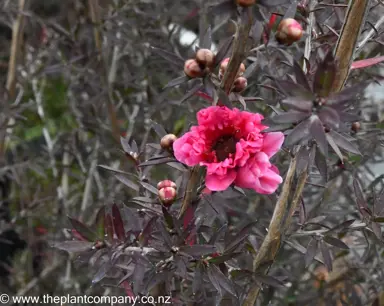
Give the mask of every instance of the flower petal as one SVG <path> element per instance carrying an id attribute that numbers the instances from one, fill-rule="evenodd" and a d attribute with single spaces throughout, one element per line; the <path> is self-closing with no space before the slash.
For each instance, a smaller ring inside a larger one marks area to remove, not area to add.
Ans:
<path id="1" fill-rule="evenodd" d="M 212 174 L 207 174 L 205 179 L 206 187 L 210 189 L 212 191 L 222 191 L 227 189 L 234 181 L 236 177 L 236 171 L 232 169 L 228 171 L 227 171 L 226 175 L 221 176 L 214 173 Z"/>
<path id="2" fill-rule="evenodd" d="M 263 148 L 262 151 L 266 153 L 269 157 L 271 157 L 279 151 L 284 141 L 284 134 L 280 132 L 271 132 L 269 133 L 265 133 L 264 136 Z"/>

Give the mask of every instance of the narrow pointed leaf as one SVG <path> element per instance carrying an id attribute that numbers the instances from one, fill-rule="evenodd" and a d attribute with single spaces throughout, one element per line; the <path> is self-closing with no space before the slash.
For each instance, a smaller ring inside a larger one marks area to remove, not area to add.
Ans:
<path id="1" fill-rule="evenodd" d="M 220 103 L 225 106 L 231 109 L 233 108 L 232 104 L 227 94 L 220 88 L 219 87 L 217 91 L 218 93 L 218 98 Z"/>
<path id="2" fill-rule="evenodd" d="M 310 119 L 308 119 L 303 121 L 294 128 L 285 139 L 285 145 L 287 146 L 291 146 L 298 143 L 299 142 L 305 137 L 307 137 L 309 134 Z"/>
<path id="3" fill-rule="evenodd" d="M 322 63 L 320 63 L 315 74 L 314 85 L 314 92 L 322 97 L 326 97 L 329 93 L 333 84 L 337 71 L 337 66 L 332 51 L 329 51 L 325 57 Z"/>
<path id="4" fill-rule="evenodd" d="M 184 83 L 188 82 L 191 79 L 187 76 L 185 75 L 180 77 L 179 77 L 168 82 L 163 88 L 163 90 L 169 88 L 177 86 Z"/>
<path id="5" fill-rule="evenodd" d="M 168 62 L 178 66 L 178 67 L 183 68 L 184 66 L 184 61 L 182 58 L 175 54 L 166 50 L 165 50 L 155 47 L 152 46 L 151 48 L 154 53 L 160 56 Z"/>
<path id="6" fill-rule="evenodd" d="M 189 246 L 183 246 L 179 248 L 179 252 L 182 253 L 195 257 L 199 258 L 199 257 L 212 254 L 216 252 L 216 247 L 212 245 L 193 245 Z"/>
<path id="7" fill-rule="evenodd" d="M 124 241 L 125 239 L 125 234 L 124 223 L 120 213 L 120 210 L 116 204 L 113 204 L 112 208 L 112 212 L 113 222 L 114 231 L 116 235 L 119 240 Z"/>
<path id="8" fill-rule="evenodd" d="M 315 159 L 315 163 L 321 175 L 324 179 L 326 181 L 328 181 L 328 171 L 327 162 L 325 156 L 320 152 L 319 148 L 316 148 Z"/>
<path id="9" fill-rule="evenodd" d="M 320 243 L 320 247 L 324 262 L 328 270 L 328 271 L 332 271 L 332 261 L 331 254 L 329 249 L 325 243 L 321 241 Z"/>
<path id="10" fill-rule="evenodd" d="M 159 124 L 152 120 L 151 119 L 151 123 L 152 127 L 158 136 L 161 138 L 167 134 L 167 133 L 163 126 Z"/>
<path id="11" fill-rule="evenodd" d="M 332 137 L 328 132 L 326 135 L 327 140 L 329 144 L 338 156 L 341 162 L 343 162 L 343 156 L 339 148 L 335 142 L 334 141 Z"/>
<path id="12" fill-rule="evenodd" d="M 209 26 L 206 32 L 203 36 L 201 41 L 199 43 L 199 47 L 203 49 L 210 49 L 212 44 L 212 31 L 211 26 Z"/>
<path id="13" fill-rule="evenodd" d="M 323 239 L 325 242 L 333 246 L 343 249 L 349 249 L 349 247 L 342 241 L 341 240 L 331 236 L 325 236 Z"/>
<path id="14" fill-rule="evenodd" d="M 204 87 L 204 85 L 200 83 L 198 83 L 181 98 L 177 103 L 179 105 L 190 98 L 195 95 L 196 92 L 201 91 Z"/>
<path id="15" fill-rule="evenodd" d="M 294 0 L 290 5 L 286 11 L 285 12 L 283 19 L 291 18 L 295 18 L 296 13 L 297 9 L 298 1 L 296 0 Z"/>
<path id="16" fill-rule="evenodd" d="M 258 274 L 254 274 L 253 276 L 255 280 L 259 282 L 272 287 L 279 288 L 285 287 L 284 283 L 277 279 L 271 276 Z"/>
<path id="17" fill-rule="evenodd" d="M 302 112 L 297 112 L 291 111 L 293 112 L 288 112 L 274 116 L 270 118 L 269 119 L 278 124 L 295 123 L 297 123 L 307 118 L 312 114 L 308 113 Z"/>
<path id="18" fill-rule="evenodd" d="M 64 241 L 66 242 L 62 242 L 53 244 L 53 247 L 66 251 L 69 253 L 74 253 L 87 251 L 92 249 L 93 244 L 92 242 L 78 241 Z"/>
<path id="19" fill-rule="evenodd" d="M 281 104 L 289 109 L 293 109 L 299 111 L 306 112 L 310 112 L 312 109 L 313 105 L 312 101 L 299 98 L 295 97 L 287 97 L 280 102 Z"/>
<path id="20" fill-rule="evenodd" d="M 130 180 L 125 176 L 121 174 L 118 174 L 114 176 L 122 183 L 132 189 L 138 192 L 139 190 L 139 186 L 135 183 Z"/>
<path id="21" fill-rule="evenodd" d="M 348 140 L 345 137 L 338 133 L 332 130 L 330 133 L 333 139 L 337 145 L 346 151 L 355 154 L 361 155 L 361 154 L 357 147 Z"/>
<path id="22" fill-rule="evenodd" d="M 256 70 L 259 65 L 258 61 L 253 62 L 250 66 L 249 65 L 243 75 L 243 77 L 247 78 L 247 79 L 253 75 L 253 74 Z"/>
<path id="23" fill-rule="evenodd" d="M 357 178 L 354 178 L 353 184 L 354 188 L 355 195 L 356 197 L 356 201 L 358 208 L 360 212 L 363 216 L 370 216 L 368 206 L 363 194 L 359 181 L 358 182 Z"/>
<path id="24" fill-rule="evenodd" d="M 215 57 L 215 66 L 217 67 L 221 62 L 227 55 L 232 47 L 234 39 L 234 36 L 232 36 L 226 40 L 225 41 L 217 53 Z M 231 5 L 233 6 L 235 5 L 233 1 L 230 0 Z"/>
<path id="25" fill-rule="evenodd" d="M 310 120 L 311 121 L 310 128 L 310 132 L 313 138 L 315 139 L 318 146 L 322 154 L 326 157 L 328 156 L 328 145 L 325 134 L 323 125 L 319 118 L 317 116 L 313 116 Z"/>
<path id="26" fill-rule="evenodd" d="M 275 81 L 277 88 L 281 91 L 288 97 L 294 97 L 298 99 L 308 100 L 312 101 L 314 97 L 313 98 L 313 94 L 304 87 L 302 85 L 295 83 L 291 81 L 281 80 L 277 80 Z"/>
<path id="27" fill-rule="evenodd" d="M 320 119 L 323 124 L 334 129 L 338 129 L 340 125 L 340 119 L 339 115 L 337 111 L 329 107 L 323 106 L 321 109 L 321 110 L 318 115 Z"/>
<path id="28" fill-rule="evenodd" d="M 316 239 L 312 238 L 309 242 L 307 248 L 307 250 L 305 256 L 305 267 L 308 267 L 313 260 L 317 252 L 318 248 L 318 242 Z"/>
<path id="29" fill-rule="evenodd" d="M 149 166 L 154 165 L 165 164 L 163 163 L 177 162 L 177 160 L 171 157 L 165 157 L 161 158 L 158 158 L 146 161 L 140 164 L 139 167 Z"/>
<path id="30" fill-rule="evenodd" d="M 217 284 L 226 291 L 236 297 L 237 297 L 237 294 L 235 290 L 231 280 L 226 277 L 216 265 L 211 265 L 208 269 L 208 276 L 211 281 L 214 285 Z"/>
<path id="31" fill-rule="evenodd" d="M 299 63 L 295 60 L 293 60 L 293 69 L 297 83 L 302 84 L 308 91 L 312 91 L 307 78 Z"/>
<path id="32" fill-rule="evenodd" d="M 156 188 L 153 186 L 149 184 L 144 182 L 140 182 L 141 185 L 146 189 L 152 193 L 156 195 L 158 195 L 158 191 L 157 188 Z"/>
<path id="33" fill-rule="evenodd" d="M 71 224 L 76 231 L 83 237 L 87 240 L 90 241 L 94 241 L 97 237 L 97 233 L 90 229 L 88 226 L 77 220 L 68 216 L 68 218 Z"/>
<path id="34" fill-rule="evenodd" d="M 123 137 L 120 137 L 120 141 L 123 148 L 124 152 L 129 153 L 133 151 L 133 150 L 129 144 L 127 139 Z"/>

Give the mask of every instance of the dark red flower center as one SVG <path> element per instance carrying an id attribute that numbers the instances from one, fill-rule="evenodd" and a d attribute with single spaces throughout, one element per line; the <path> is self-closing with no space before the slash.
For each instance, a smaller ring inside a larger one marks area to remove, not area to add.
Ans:
<path id="1" fill-rule="evenodd" d="M 227 158 L 228 158 L 230 154 L 232 154 L 236 153 L 236 147 L 237 139 L 232 135 L 226 135 L 219 138 L 212 147 L 213 151 L 215 151 L 218 161 L 223 161 Z"/>

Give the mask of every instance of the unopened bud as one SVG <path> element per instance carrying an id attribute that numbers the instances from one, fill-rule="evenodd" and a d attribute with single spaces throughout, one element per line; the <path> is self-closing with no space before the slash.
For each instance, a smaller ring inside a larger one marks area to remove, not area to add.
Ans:
<path id="1" fill-rule="evenodd" d="M 222 78 L 227 69 L 230 59 L 231 58 L 227 58 L 223 60 L 220 65 L 219 76 L 219 78 Z M 241 64 L 237 75 L 237 77 L 242 75 L 245 71 L 245 66 L 242 62 Z"/>
<path id="2" fill-rule="evenodd" d="M 352 131 L 354 131 L 356 134 L 361 128 L 361 123 L 359 122 L 354 122 L 351 127 Z"/>
<path id="3" fill-rule="evenodd" d="M 289 45 L 299 40 L 300 40 L 303 35 L 303 29 L 299 22 L 292 18 L 288 18 L 282 20 L 279 25 L 276 34 L 276 38 L 279 43 Z"/>
<path id="4" fill-rule="evenodd" d="M 171 187 L 176 189 L 177 187 L 177 186 L 174 181 L 168 180 L 162 180 L 164 181 L 160 181 L 157 185 L 157 189 L 159 190 L 166 187 Z"/>
<path id="5" fill-rule="evenodd" d="M 256 2 L 256 0 L 238 0 L 236 1 L 239 6 L 246 7 L 254 5 Z"/>
<path id="6" fill-rule="evenodd" d="M 240 92 L 246 89 L 247 85 L 247 79 L 244 77 L 240 77 L 235 80 L 234 85 L 233 91 L 236 92 Z"/>
<path id="7" fill-rule="evenodd" d="M 172 187 L 164 187 L 159 190 L 158 193 L 159 198 L 163 205 L 168 206 L 169 206 L 175 201 L 177 194 L 176 189 Z"/>
<path id="8" fill-rule="evenodd" d="M 214 53 L 212 51 L 208 49 L 199 49 L 196 54 L 196 61 L 201 65 L 208 68 L 212 67 L 214 63 L 215 57 Z"/>
<path id="9" fill-rule="evenodd" d="M 161 147 L 165 150 L 172 151 L 173 145 L 177 138 L 177 136 L 173 134 L 168 134 L 164 136 L 163 136 L 160 142 Z"/>
<path id="10" fill-rule="evenodd" d="M 204 69 L 201 68 L 198 62 L 194 59 L 189 59 L 185 61 L 184 68 L 184 73 L 191 78 L 203 77 L 201 76 L 203 76 L 205 72 Z"/>

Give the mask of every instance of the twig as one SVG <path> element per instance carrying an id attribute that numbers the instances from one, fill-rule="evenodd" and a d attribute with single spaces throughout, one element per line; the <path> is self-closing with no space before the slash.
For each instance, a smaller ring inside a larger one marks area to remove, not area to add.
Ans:
<path id="1" fill-rule="evenodd" d="M 244 8 L 242 15 L 243 21 L 242 19 L 239 26 L 235 37 L 233 49 L 231 57 L 229 62 L 228 67 L 224 75 L 221 83 L 221 87 L 228 95 L 237 76 L 239 68 L 246 55 L 246 50 L 249 33 L 253 24 L 253 15 L 251 7 L 247 7 L 249 8 Z"/>
<path id="2" fill-rule="evenodd" d="M 88 0 L 88 2 L 90 13 L 90 17 L 93 24 L 94 30 L 94 38 L 97 50 L 99 51 L 99 55 L 101 58 L 102 54 L 101 55 L 102 47 L 102 43 L 101 34 L 99 30 L 100 22 L 99 5 L 99 1 L 97 0 Z"/>
<path id="3" fill-rule="evenodd" d="M 181 208 L 179 212 L 178 218 L 181 218 L 182 216 L 190 205 L 193 200 L 197 186 L 200 180 L 201 167 L 197 166 L 196 166 L 191 169 L 190 173 L 190 177 L 188 181 L 183 200 Z"/>
<path id="4" fill-rule="evenodd" d="M 268 232 L 254 260 L 253 264 L 255 272 L 260 266 L 260 265 L 269 261 L 273 262 L 281 244 L 281 238 L 285 227 L 284 220 L 288 207 L 288 199 L 291 191 L 297 163 L 296 157 L 291 159 L 291 160 L 284 184 L 283 183 L 282 191 L 276 204 L 274 212 L 269 225 Z M 253 306 L 256 302 L 260 290 L 260 286 L 253 286 L 250 290 L 243 306 Z M 304 187 L 307 176 L 302 175 L 298 184 L 298 187 L 295 193 L 294 200 L 296 197 L 300 198 L 303 187 Z M 268 264 L 268 270 L 271 264 Z M 297 194 L 299 190 L 301 194 Z M 288 218 L 292 218 L 288 214 Z"/>
<path id="5" fill-rule="evenodd" d="M 358 39 L 365 22 L 366 16 L 370 7 L 370 0 L 357 0 L 353 1 L 350 1 L 343 26 L 335 49 L 335 56 L 339 63 L 339 68 L 332 86 L 331 92 L 339 92 L 343 87 L 348 77 L 353 59 Z"/>
<path id="6" fill-rule="evenodd" d="M 377 22 L 374 27 L 375 27 L 375 29 L 371 29 L 362 41 L 358 44 L 356 50 L 357 48 L 356 53 L 359 53 L 364 46 L 374 35 L 378 29 L 384 22 L 384 16 L 382 16 Z"/>

